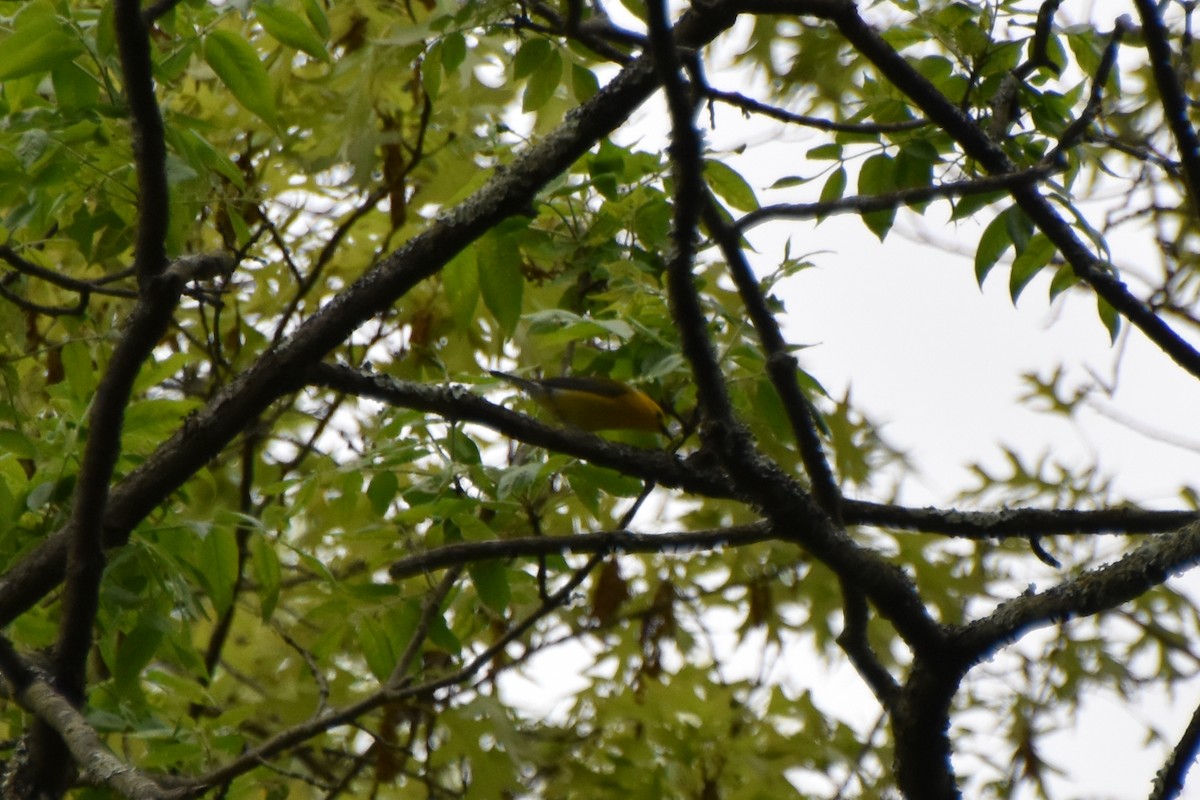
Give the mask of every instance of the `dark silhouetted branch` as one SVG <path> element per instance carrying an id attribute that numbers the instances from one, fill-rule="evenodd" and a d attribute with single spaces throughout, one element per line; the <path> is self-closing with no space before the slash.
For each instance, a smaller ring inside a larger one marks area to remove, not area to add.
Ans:
<path id="1" fill-rule="evenodd" d="M 1142 32 L 1150 58 L 1150 64 L 1159 93 L 1165 120 L 1176 142 L 1193 208 L 1194 215 L 1200 207 L 1200 140 L 1190 120 L 1190 102 L 1172 62 L 1173 56 L 1169 41 L 1169 34 L 1163 21 L 1159 7 L 1153 0 L 1135 0 L 1142 27 Z"/>
<path id="2" fill-rule="evenodd" d="M 782 219 L 805 220 L 845 213 L 863 214 L 875 211 L 888 210 L 937 199 L 976 195 L 1009 190 L 1015 186 L 1040 181 L 1061 170 L 1063 166 L 1056 161 L 1046 161 L 1041 165 L 1009 174 L 974 178 L 931 186 L 914 187 L 878 195 L 862 195 L 847 197 L 833 201 L 797 204 L 780 204 L 765 206 L 748 213 L 734 223 L 740 232 L 768 221 Z"/>

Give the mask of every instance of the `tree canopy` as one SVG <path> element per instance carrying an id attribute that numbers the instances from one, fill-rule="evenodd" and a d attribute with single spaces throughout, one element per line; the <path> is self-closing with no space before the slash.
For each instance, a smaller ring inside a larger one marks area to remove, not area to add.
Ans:
<path id="1" fill-rule="evenodd" d="M 1117 495 L 1093 468 L 1011 454 L 1007 474 L 977 468 L 979 485 L 948 506 L 915 508 L 900 501 L 915 468 L 849 395 L 826 391 L 786 332 L 788 296 L 831 247 L 823 220 L 856 214 L 862 236 L 888 243 L 900 218 L 971 238 L 977 281 L 1007 279 L 1013 302 L 1031 285 L 1096 309 L 1096 330 L 1150 340 L 1185 374 L 1198 379 L 1196 219 L 1200 182 L 1190 4 L 1142 0 L 1084 20 L 1058 2 L 701 0 L 690 6 L 572 0 L 234 0 L 36 0 L 0 4 L 0 659 L 5 797 L 447 797 L 912 798 L 1060 796 L 1044 743 L 1092 695 L 1182 686 L 1199 664 L 1196 608 L 1171 578 L 1200 561 L 1195 496 L 1183 474 L 1173 509 Z M 489 371 L 613 378 L 647 394 L 667 412 L 669 431 L 586 432 L 548 416 Z M 1187 728 L 1146 730 L 1168 744 L 1146 796 L 1178 797 L 1200 741 L 1200 710 Z M 878 724 L 814 699 L 806 671 L 851 665 Z M 1088 398 L 1059 375 L 1030 377 L 1032 407 L 1069 420 Z M 803 130 L 766 182 L 743 175 L 759 144 Z M 548 712 L 515 688 L 524 673 L 569 699 Z M 1144 260 L 1124 265 L 1109 246 L 1115 236 L 1141 237 Z M 768 664 L 800 646 L 808 656 L 783 682 Z"/>

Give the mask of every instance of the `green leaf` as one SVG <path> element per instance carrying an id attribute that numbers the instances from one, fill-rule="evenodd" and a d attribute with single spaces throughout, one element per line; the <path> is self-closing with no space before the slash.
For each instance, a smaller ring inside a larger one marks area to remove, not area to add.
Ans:
<path id="1" fill-rule="evenodd" d="M 632 221 L 632 227 L 640 242 L 648 249 L 658 251 L 667 251 L 671 245 L 670 235 L 672 208 L 662 196 L 657 196 L 639 207 Z"/>
<path id="2" fill-rule="evenodd" d="M 608 495 L 616 497 L 637 497 L 644 488 L 644 483 L 639 479 L 625 475 L 614 470 L 593 466 L 580 461 L 569 466 L 564 472 L 573 489 L 589 490 L 593 488 L 598 489 Z"/>
<path id="3" fill-rule="evenodd" d="M 1115 344 L 1121 328 L 1121 318 L 1117 311 L 1105 300 L 1101 297 L 1097 296 L 1097 311 L 1100 319 L 1109 333 L 1110 341 Z"/>
<path id="4" fill-rule="evenodd" d="M 522 110 L 527 113 L 535 111 L 543 107 L 553 96 L 561 81 L 563 69 L 563 61 L 561 56 L 557 51 L 553 51 L 531 75 L 524 91 L 522 103 Z"/>
<path id="5" fill-rule="evenodd" d="M 455 256 L 441 272 L 443 290 L 449 303 L 452 317 L 457 325 L 464 330 L 470 329 L 475 323 L 475 312 L 480 296 L 479 278 L 476 259 L 477 253 L 476 248 L 468 248 Z"/>
<path id="6" fill-rule="evenodd" d="M 531 75 L 546 61 L 553 49 L 552 45 L 548 40 L 541 38 L 533 38 L 524 42 L 517 52 L 513 60 L 513 78 L 518 81 Z"/>
<path id="7" fill-rule="evenodd" d="M 6 537 L 19 520 L 21 513 L 18 501 L 10 489 L 7 481 L 0 477 L 0 537 Z"/>
<path id="8" fill-rule="evenodd" d="M 541 463 L 531 462 L 505 469 L 497 482 L 495 495 L 497 500 L 506 500 L 513 496 L 522 497 L 535 485 L 542 472 Z"/>
<path id="9" fill-rule="evenodd" d="M 204 45 L 205 60 L 241 105 L 275 129 L 279 127 L 274 95 L 269 76 L 252 45 L 239 35 L 225 30 L 214 30 L 207 35 Z"/>
<path id="10" fill-rule="evenodd" d="M 113 672 L 113 676 L 118 692 L 127 697 L 138 691 L 138 685 L 142 672 L 154 656 L 163 638 L 163 631 L 153 616 L 147 615 L 129 632 L 122 637 L 118 646 Z"/>
<path id="11" fill-rule="evenodd" d="M 199 548 L 197 570 L 216 612 L 221 615 L 226 612 L 232 603 L 233 597 L 233 589 L 237 579 L 238 567 L 238 550 L 234 533 L 226 527 L 212 527 L 202 534 Z"/>
<path id="12" fill-rule="evenodd" d="M 474 440 L 457 429 L 453 429 L 450 435 L 449 446 L 449 453 L 455 464 L 479 465 L 482 461 L 482 456 Z"/>
<path id="13" fill-rule="evenodd" d="M 0 453 L 6 454 L 19 458 L 32 459 L 37 456 L 37 452 L 31 440 L 19 431 L 7 428 L 0 428 Z"/>
<path id="14" fill-rule="evenodd" d="M 397 494 L 399 486 L 399 482 L 395 473 L 391 471 L 376 473 L 371 479 L 366 492 L 375 514 L 382 517 L 386 513 Z"/>
<path id="15" fill-rule="evenodd" d="M 548 338 L 542 340 L 556 344 L 564 341 L 579 340 L 599 336 L 612 336 L 624 341 L 633 337 L 635 332 L 632 326 L 624 319 L 598 319 L 591 317 L 584 317 L 563 309 L 547 309 L 525 315 L 526 321 L 530 323 L 531 331 Z M 566 336 L 558 336 L 564 330 L 569 331 Z"/>
<path id="16" fill-rule="evenodd" d="M 1033 233 L 1033 224 L 1018 206 L 1011 206 L 1003 214 L 1010 239 L 1015 248 L 1019 255 L 1027 246 Z"/>
<path id="17" fill-rule="evenodd" d="M 576 99 L 581 102 L 588 100 L 599 91 L 599 82 L 593 71 L 578 64 L 572 64 L 572 92 Z"/>
<path id="18" fill-rule="evenodd" d="M 313 27 L 322 38 L 326 40 L 331 36 L 331 28 L 327 17 L 319 1 L 317 0 L 302 0 L 306 16 Z"/>
<path id="19" fill-rule="evenodd" d="M 170 436 L 176 430 L 183 419 L 200 405 L 198 399 L 171 399 L 163 397 L 154 398 L 132 402 L 127 408 L 122 435 L 124 449 L 135 452 L 148 452 Z"/>
<path id="20" fill-rule="evenodd" d="M 504 234 L 492 234 L 481 239 L 476 248 L 480 292 L 485 305 L 495 318 L 506 336 L 512 335 L 519 320 L 523 301 L 524 280 L 521 268 L 521 257 L 514 238 Z"/>
<path id="21" fill-rule="evenodd" d="M 377 680 L 386 682 L 397 664 L 398 658 L 386 629 L 380 621 L 371 616 L 363 615 L 355 626 L 356 638 L 368 667 Z"/>
<path id="22" fill-rule="evenodd" d="M 704 164 L 704 174 L 713 192 L 723 199 L 736 209 L 743 211 L 751 211 L 757 209 L 760 205 L 750 184 L 737 172 L 722 162 L 712 159 L 707 159 Z"/>
<path id="23" fill-rule="evenodd" d="M 85 343 L 77 340 L 65 343 L 60 351 L 62 364 L 66 381 L 75 397 L 84 400 L 89 399 L 94 393 L 98 383 L 98 379 L 89 348 Z"/>
<path id="24" fill-rule="evenodd" d="M 1057 250 L 1051 241 L 1043 233 L 1037 233 L 1032 238 L 1026 248 L 1014 259 L 1010 276 L 1010 294 L 1014 305 L 1025 287 L 1033 277 L 1050 262 Z"/>
<path id="25" fill-rule="evenodd" d="M 1078 284 L 1079 280 L 1070 264 L 1065 263 L 1060 266 L 1052 280 L 1049 292 L 1049 298 L 1052 302 L 1059 294 Z"/>
<path id="26" fill-rule="evenodd" d="M 894 159 L 885 153 L 877 153 L 866 160 L 863 164 L 858 177 L 858 191 L 862 194 L 883 194 L 891 191 L 895 188 L 894 173 Z"/>
<path id="27" fill-rule="evenodd" d="M 847 172 L 843 167 L 839 166 L 828 178 L 822 188 L 819 198 L 819 202 L 824 203 L 830 203 L 841 199 L 844 195 L 848 180 Z M 827 215 L 822 215 L 817 218 L 821 219 Z"/>
<path id="28" fill-rule="evenodd" d="M 263 3 L 256 3 L 253 7 L 256 18 L 268 34 L 282 44 L 303 52 L 319 60 L 329 62 L 329 56 L 322 39 L 303 18 L 282 6 Z"/>
<path id="29" fill-rule="evenodd" d="M 225 154 L 220 152 L 197 133 L 180 126 L 170 126 L 167 131 L 167 139 L 175 150 L 198 172 L 209 170 L 214 171 L 238 188 L 245 188 L 245 176 Z"/>
<path id="30" fill-rule="evenodd" d="M 895 189 L 894 159 L 885 153 L 877 153 L 866 160 L 859 173 L 858 190 L 860 194 L 887 194 Z M 894 221 L 896 212 L 894 208 L 862 214 L 862 219 L 865 225 L 883 242 Z"/>
<path id="31" fill-rule="evenodd" d="M 508 579 L 507 570 L 503 562 L 498 560 L 488 560 L 474 563 L 468 566 L 467 570 L 478 593 L 480 600 L 491 610 L 502 616 L 506 613 L 511 599 L 511 591 Z"/>
<path id="32" fill-rule="evenodd" d="M 456 656 L 462 651 L 462 643 L 449 627 L 446 622 L 444 614 L 434 616 L 430 623 L 428 633 L 430 642 L 441 649 L 452 655 Z"/>
<path id="33" fill-rule="evenodd" d="M 398 607 L 389 608 L 385 612 L 384 622 L 392 651 L 396 653 L 395 659 L 398 665 L 399 656 L 404 653 L 412 640 L 420 621 L 421 615 L 421 604 L 415 601 L 409 600 L 404 602 Z M 421 664 L 420 658 L 414 658 L 409 666 L 409 674 L 418 670 Z M 396 669 L 394 664 L 386 678 Z"/>
<path id="34" fill-rule="evenodd" d="M 429 98 L 434 101 L 439 98 L 444 70 L 439 67 L 441 60 L 442 42 L 438 41 L 431 47 L 428 58 L 424 67 L 421 71 L 422 86 Z"/>
<path id="35" fill-rule="evenodd" d="M 99 83 L 93 75 L 72 62 L 57 64 L 52 70 L 51 76 L 58 105 L 65 110 L 80 110 L 93 108 L 99 103 L 100 91 Z"/>
<path id="36" fill-rule="evenodd" d="M 54 5 L 48 2 L 34 2 L 24 6 L 12 21 L 14 32 L 0 43 L 0 81 L 45 72 L 57 66 L 70 62 L 85 49 L 80 40 L 58 21 Z"/>
<path id="37" fill-rule="evenodd" d="M 259 531 L 250 537 L 249 545 L 250 565 L 257 587 L 260 606 L 260 618 L 267 622 L 272 616 L 278 602 L 281 585 L 281 568 L 277 553 L 268 538 Z"/>
<path id="38" fill-rule="evenodd" d="M 951 220 L 961 220 L 969 217 L 985 207 L 1001 200 L 1007 196 L 1007 192 L 997 191 L 998 192 L 983 193 L 963 196 L 952 201 L 953 207 Z"/>
<path id="39" fill-rule="evenodd" d="M 483 521 L 473 514 L 469 513 L 456 513 L 452 515 L 451 520 L 463 538 L 468 541 L 489 541 L 495 539 L 495 534 Z"/>
<path id="40" fill-rule="evenodd" d="M 837 144 L 826 144 L 812 148 L 805 153 L 807 159 L 814 160 L 834 160 L 838 161 L 842 160 L 843 152 L 842 146 Z"/>
<path id="41" fill-rule="evenodd" d="M 975 273 L 977 284 L 981 287 L 990 271 L 1012 244 L 1006 217 L 1007 211 L 996 216 L 985 229 L 976 250 L 974 262 Z"/>
<path id="42" fill-rule="evenodd" d="M 464 61 L 467 54 L 467 45 L 464 35 L 459 32 L 453 32 L 445 37 L 442 41 L 441 63 L 444 71 L 448 75 L 454 73 Z"/>

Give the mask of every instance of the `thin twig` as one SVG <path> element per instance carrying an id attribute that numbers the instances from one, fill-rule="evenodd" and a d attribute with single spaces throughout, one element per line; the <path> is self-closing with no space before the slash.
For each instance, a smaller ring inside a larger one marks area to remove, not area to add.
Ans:
<path id="1" fill-rule="evenodd" d="M 1056 161 L 1047 160 L 1038 166 L 1004 175 L 986 176 L 928 186 L 914 187 L 878 195 L 856 195 L 833 201 L 797 204 L 780 204 L 765 206 L 748 213 L 732 224 L 737 230 L 744 231 L 764 222 L 779 219 L 807 220 L 845 213 L 862 214 L 875 211 L 888 210 L 936 199 L 976 195 L 1004 191 L 1019 185 L 1030 184 L 1044 179 L 1062 170 L 1064 165 Z"/>

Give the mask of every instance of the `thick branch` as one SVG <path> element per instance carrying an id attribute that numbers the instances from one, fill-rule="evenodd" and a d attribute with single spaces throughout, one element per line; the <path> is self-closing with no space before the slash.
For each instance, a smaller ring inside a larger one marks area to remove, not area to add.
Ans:
<path id="1" fill-rule="evenodd" d="M 701 177 L 699 137 L 693 122 L 693 110 L 680 72 L 664 5 L 654 1 L 648 5 L 652 47 L 658 71 L 668 98 L 672 127 L 671 150 L 675 188 L 672 234 L 675 250 L 667 266 L 667 283 L 682 350 L 696 380 L 698 398 L 705 417 L 701 432 L 705 447 L 718 458 L 741 492 L 751 497 L 777 527 L 793 531 L 792 539 L 829 566 L 848 584 L 865 594 L 894 625 L 902 638 L 916 649 L 936 648 L 942 640 L 941 627 L 931 618 L 911 580 L 874 553 L 856 544 L 834 519 L 817 506 L 806 491 L 756 451 L 747 431 L 736 419 L 712 345 L 692 273 L 695 229 L 705 188 Z"/>
<path id="2" fill-rule="evenodd" d="M 0 637 L 0 669 L 13 688 L 15 698 L 22 707 L 52 729 L 61 738 L 85 782 L 101 786 L 108 786 L 130 800 L 156 800 L 164 796 L 161 787 L 153 781 L 116 757 L 102 742 L 94 729 L 74 706 L 21 658 L 7 639 Z"/>
<path id="3" fill-rule="evenodd" d="M 915 508 L 847 499 L 842 507 L 846 523 L 913 530 L 975 540 L 1033 537 L 1060 534 L 1145 534 L 1172 531 L 1197 519 L 1197 513 L 1192 511 L 1159 511 L 1130 508 L 1114 508 L 1093 510 L 1013 508 L 990 511 L 963 511 L 955 509 Z"/>
<path id="4" fill-rule="evenodd" d="M 707 496 L 734 498 L 728 478 L 721 473 L 663 450 L 651 450 L 609 441 L 598 436 L 581 431 L 550 426 L 492 403 L 460 386 L 444 386 L 402 381 L 386 375 L 361 372 L 340 365 L 320 364 L 308 370 L 305 376 L 311 383 L 357 396 L 368 397 L 401 407 L 434 413 L 452 422 L 475 422 L 496 430 L 512 439 L 577 457 L 598 465 L 613 468 L 627 475 Z"/>
<path id="5" fill-rule="evenodd" d="M 1200 707 L 1197 706 L 1183 734 L 1165 763 L 1156 776 L 1152 792 L 1148 800 L 1175 800 L 1182 792 L 1188 771 L 1195 762 L 1200 751 Z"/>
<path id="6" fill-rule="evenodd" d="M 1142 25 L 1143 36 L 1150 56 L 1150 64 L 1159 93 L 1165 119 L 1177 144 L 1185 177 L 1193 208 L 1193 216 L 1200 208 L 1200 139 L 1191 123 L 1189 114 L 1190 102 L 1172 62 L 1173 56 L 1170 48 L 1169 35 L 1157 5 L 1153 0 L 1134 0 Z"/>
<path id="7" fill-rule="evenodd" d="M 121 431 L 125 412 L 137 374 L 170 323 L 182 282 L 158 279 L 166 264 L 165 249 L 168 197 L 165 168 L 166 152 L 161 119 L 154 92 L 148 35 L 138 0 L 121 0 L 115 4 L 114 20 L 134 132 L 134 146 L 140 194 L 137 244 L 134 259 L 142 294 L 93 398 L 86 442 L 73 501 L 70 545 L 67 558 L 67 582 L 56 650 L 56 677 L 65 696 L 76 704 L 83 700 L 86 658 L 92 643 L 92 625 L 97 609 L 99 587 L 105 561 L 102 527 L 111 479 L 120 450 Z"/>
<path id="8" fill-rule="evenodd" d="M 956 647 L 972 660 L 982 659 L 1030 629 L 1047 626 L 1072 617 L 1093 615 L 1119 606 L 1162 584 L 1171 576 L 1185 571 L 1200 562 L 1200 522 L 1193 522 L 1178 531 L 1154 537 L 1126 555 L 1118 561 L 1084 573 L 1043 592 L 1025 594 L 1001 604 L 993 613 L 960 629 L 954 636 Z"/>
<path id="9" fill-rule="evenodd" d="M 900 686 L 883 665 L 872 648 L 868 637 L 869 607 L 865 597 L 860 591 L 842 581 L 844 625 L 837 641 L 860 675 L 871 689 L 883 708 L 893 714 L 900 695 Z"/>

